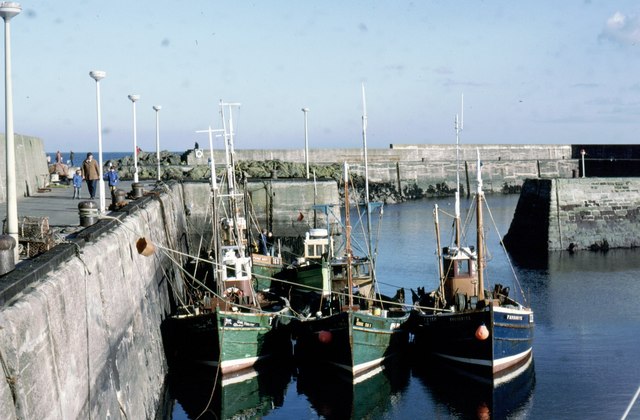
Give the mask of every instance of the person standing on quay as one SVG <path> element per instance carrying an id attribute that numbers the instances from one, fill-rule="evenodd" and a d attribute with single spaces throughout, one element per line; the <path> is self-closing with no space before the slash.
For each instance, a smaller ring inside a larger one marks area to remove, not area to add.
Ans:
<path id="1" fill-rule="evenodd" d="M 104 180 L 108 181 L 108 184 L 110 189 L 112 200 L 114 200 L 117 187 L 119 180 L 118 174 L 115 167 L 114 166 L 110 166 L 109 171 L 105 174 L 104 175 Z"/>
<path id="2" fill-rule="evenodd" d="M 73 198 L 75 199 L 79 199 L 81 198 L 80 194 L 82 183 L 82 172 L 79 168 L 74 175 L 73 178 L 74 195 Z"/>
<path id="3" fill-rule="evenodd" d="M 97 161 L 93 160 L 93 156 L 92 153 L 88 153 L 87 158 L 83 161 L 82 166 L 82 176 L 86 181 L 89 193 L 91 199 L 95 199 L 95 193 L 97 182 L 99 179 L 99 169 Z"/>
<path id="4" fill-rule="evenodd" d="M 74 152 L 71 150 L 69 154 L 69 156 L 70 166 L 74 167 Z"/>

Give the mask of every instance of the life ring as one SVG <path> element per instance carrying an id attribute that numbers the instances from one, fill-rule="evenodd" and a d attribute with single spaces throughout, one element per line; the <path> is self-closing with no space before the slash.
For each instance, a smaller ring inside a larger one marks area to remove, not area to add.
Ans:
<path id="1" fill-rule="evenodd" d="M 196 158 L 201 159 L 203 157 L 203 153 L 201 149 L 197 149 L 196 148 L 195 153 Z"/>
<path id="2" fill-rule="evenodd" d="M 240 289 L 236 287 L 229 287 L 223 292 L 223 296 L 226 298 L 232 296 L 243 297 L 243 291 Z"/>

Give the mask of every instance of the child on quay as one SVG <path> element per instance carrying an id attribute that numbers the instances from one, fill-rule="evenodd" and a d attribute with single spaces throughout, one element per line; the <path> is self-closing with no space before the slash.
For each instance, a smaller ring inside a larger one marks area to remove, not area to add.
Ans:
<path id="1" fill-rule="evenodd" d="M 73 182 L 74 194 L 73 199 L 81 199 L 80 194 L 82 183 L 83 178 L 82 177 L 81 171 L 79 168 L 73 176 Z"/>
<path id="2" fill-rule="evenodd" d="M 108 180 L 109 187 L 111 192 L 112 199 L 114 199 L 116 190 L 117 190 L 117 185 L 119 181 L 119 179 L 117 171 L 116 171 L 114 166 L 110 166 L 109 170 L 104 176 L 104 180 Z"/>

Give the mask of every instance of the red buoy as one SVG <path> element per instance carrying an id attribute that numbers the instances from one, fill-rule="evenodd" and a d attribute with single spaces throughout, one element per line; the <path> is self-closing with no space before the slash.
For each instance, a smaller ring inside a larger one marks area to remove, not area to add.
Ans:
<path id="1" fill-rule="evenodd" d="M 475 332 L 475 335 L 476 339 L 483 341 L 489 337 L 489 332 L 487 328 L 484 324 L 483 324 L 479 326 Z"/>
<path id="2" fill-rule="evenodd" d="M 321 343 L 325 344 L 329 344 L 332 340 L 332 333 L 328 331 L 323 330 L 318 333 L 318 338 Z"/>

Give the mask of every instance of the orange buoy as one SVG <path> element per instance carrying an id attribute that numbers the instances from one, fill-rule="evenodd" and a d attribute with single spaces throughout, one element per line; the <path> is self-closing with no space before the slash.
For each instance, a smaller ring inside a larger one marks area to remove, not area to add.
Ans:
<path id="1" fill-rule="evenodd" d="M 489 408 L 485 402 L 481 402 L 477 408 L 477 418 L 481 420 L 490 420 L 491 418 L 491 412 Z"/>
<path id="2" fill-rule="evenodd" d="M 318 339 L 321 343 L 325 344 L 329 344 L 332 340 L 332 333 L 328 331 L 323 330 L 318 333 Z"/>
<path id="3" fill-rule="evenodd" d="M 484 324 L 482 324 L 476 329 L 475 334 L 476 339 L 483 341 L 489 337 L 489 332 L 487 328 Z"/>

